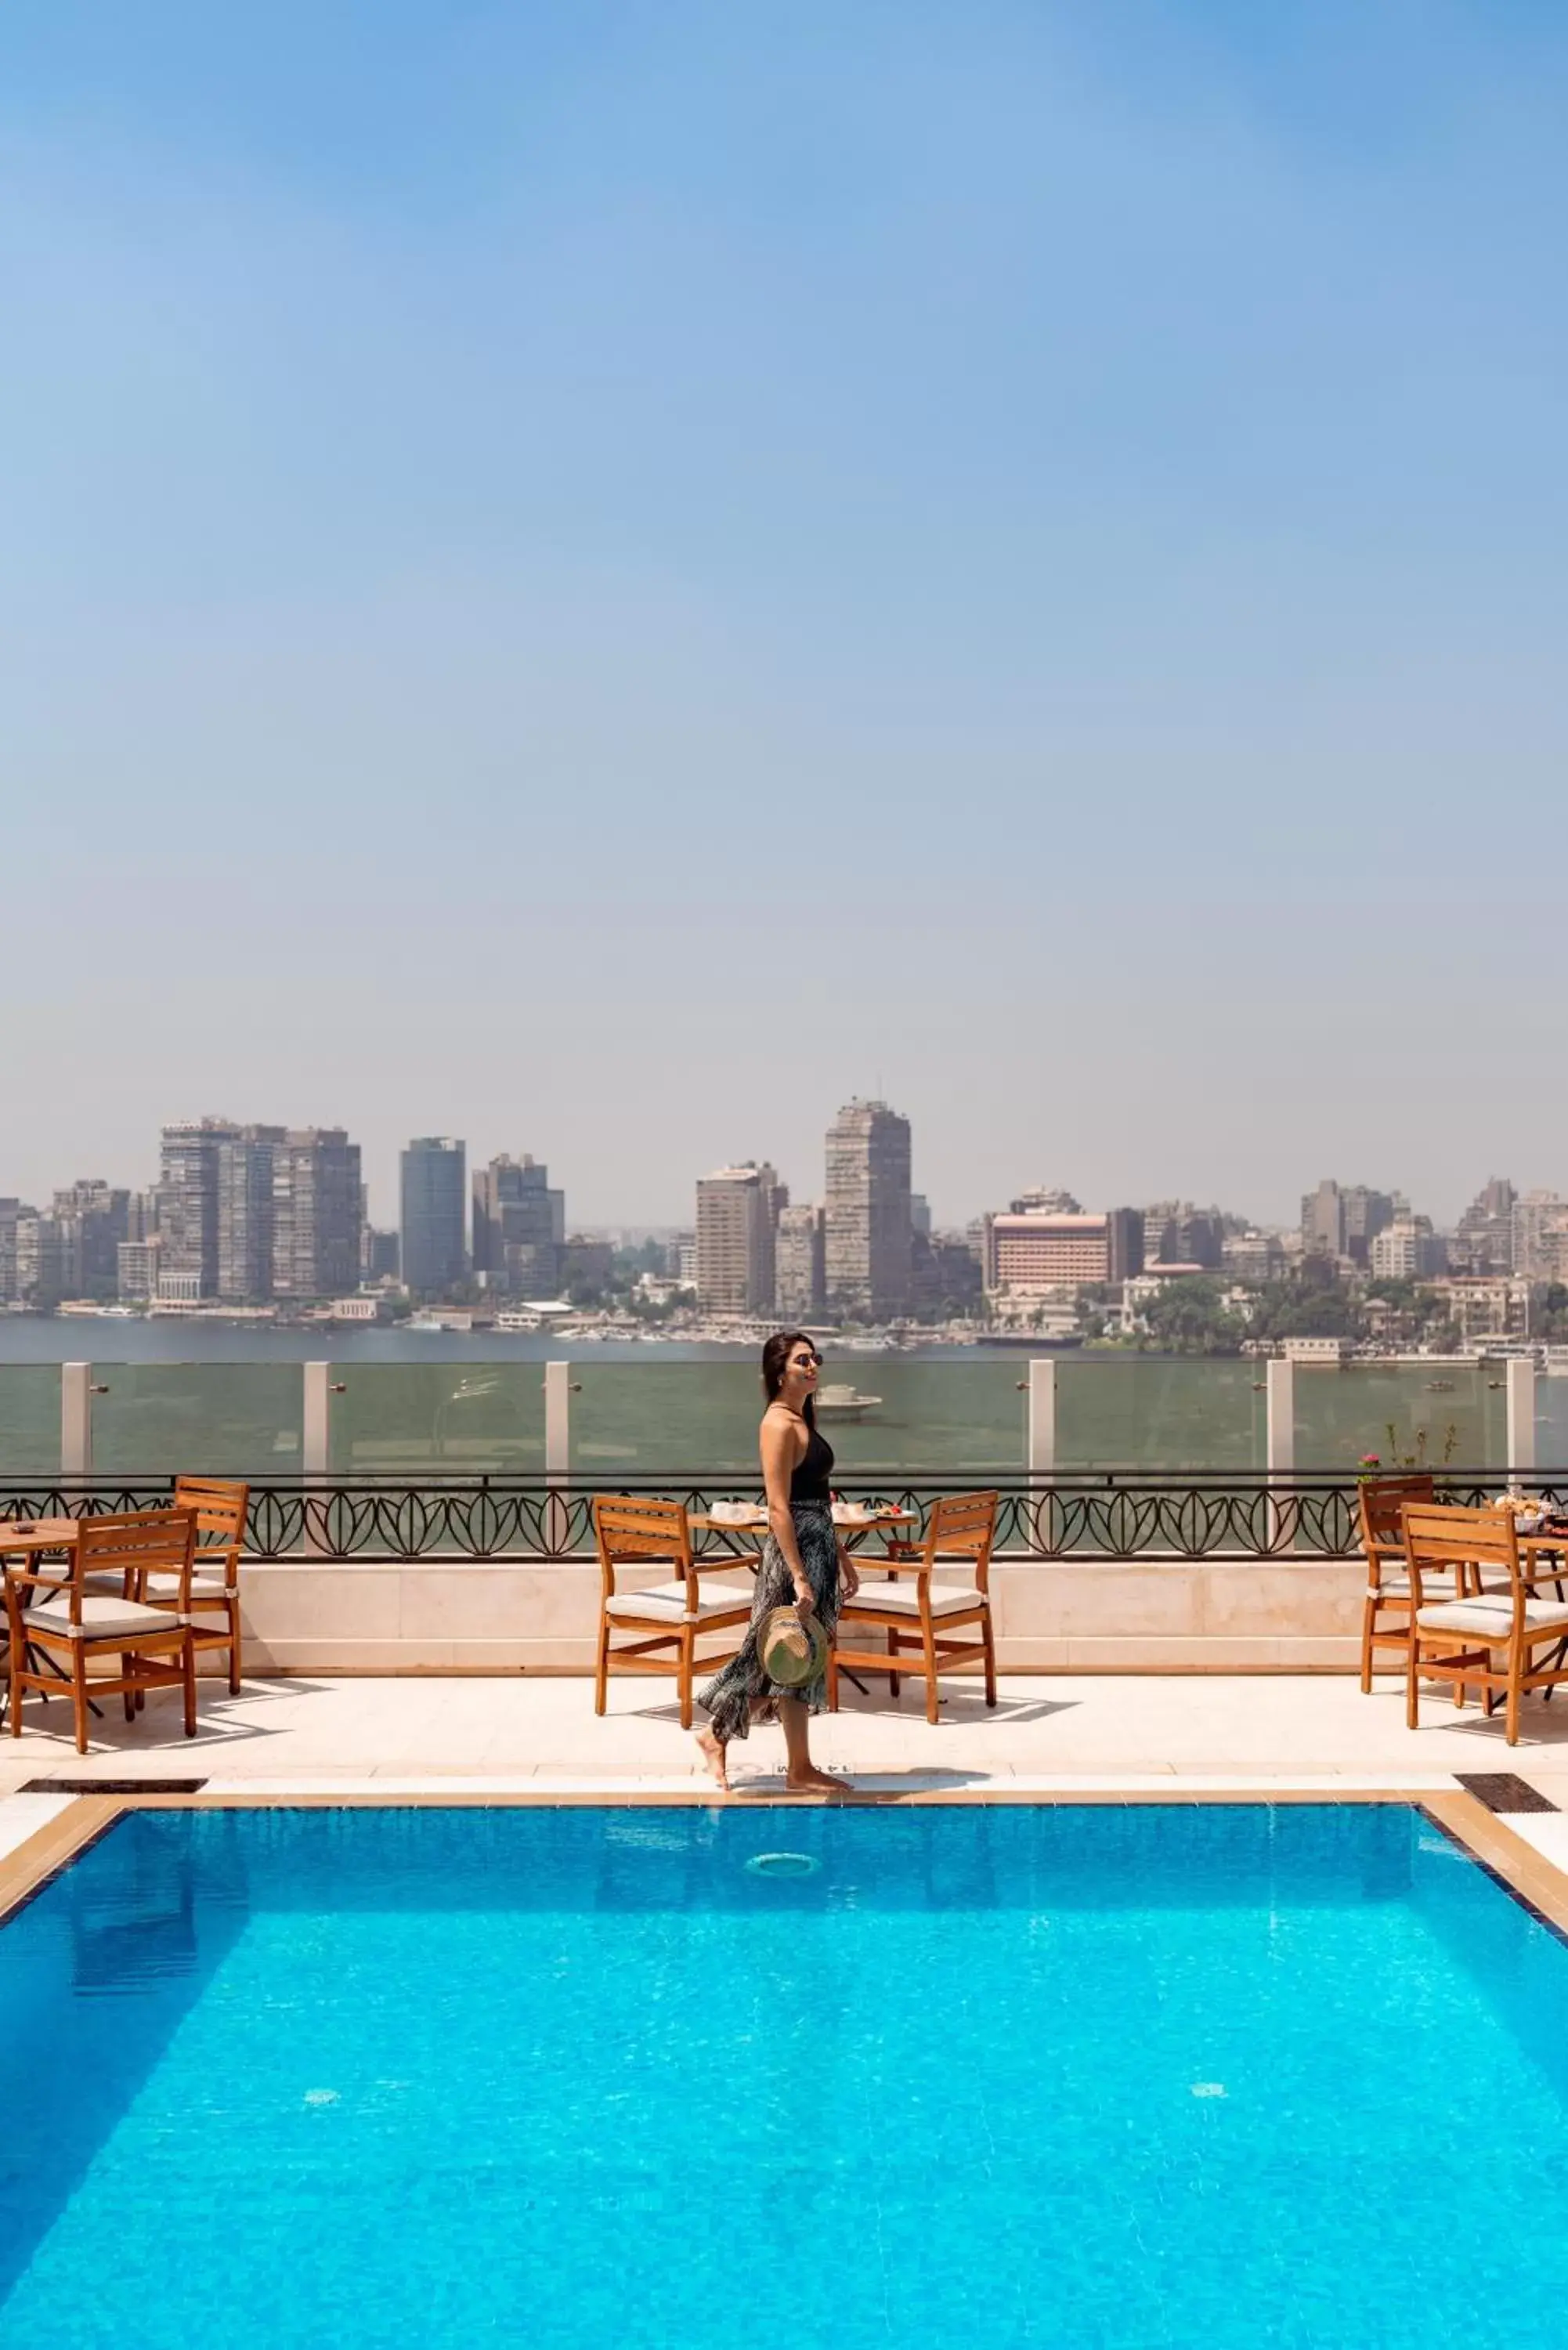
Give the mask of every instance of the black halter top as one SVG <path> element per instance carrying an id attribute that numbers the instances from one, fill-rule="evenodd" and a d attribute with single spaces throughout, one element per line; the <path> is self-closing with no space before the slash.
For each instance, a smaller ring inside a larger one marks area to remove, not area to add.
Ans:
<path id="1" fill-rule="evenodd" d="M 829 1503 L 831 1499 L 829 1477 L 835 1460 L 834 1451 L 820 1432 L 814 1427 L 809 1432 L 807 1449 L 792 1475 L 790 1495 L 791 1505 L 803 1503 Z"/>

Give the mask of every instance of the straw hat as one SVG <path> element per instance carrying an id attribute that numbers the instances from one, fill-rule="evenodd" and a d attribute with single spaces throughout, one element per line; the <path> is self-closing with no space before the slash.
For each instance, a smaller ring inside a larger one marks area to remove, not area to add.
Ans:
<path id="1" fill-rule="evenodd" d="M 820 1676 L 826 1669 L 828 1644 L 826 1633 L 815 1612 L 803 1618 L 795 1606 L 781 1606 L 769 1612 L 759 1632 L 758 1651 L 768 1679 L 784 1689 L 803 1688 Z"/>

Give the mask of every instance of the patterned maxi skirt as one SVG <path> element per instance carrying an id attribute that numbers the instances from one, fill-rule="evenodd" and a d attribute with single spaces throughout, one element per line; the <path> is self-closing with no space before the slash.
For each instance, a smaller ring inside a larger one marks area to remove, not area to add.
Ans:
<path id="1" fill-rule="evenodd" d="M 769 1534 L 758 1570 L 751 1617 L 740 1651 L 699 1694 L 699 1701 L 710 1715 L 713 1733 L 723 1744 L 747 1736 L 753 1718 L 771 1719 L 778 1699 L 799 1700 L 815 1714 L 826 1705 L 826 1673 L 799 1687 L 787 1688 L 770 1680 L 758 1652 L 759 1627 L 774 1608 L 794 1603 L 794 1578 L 774 1537 Z M 839 1551 L 828 1502 L 798 1502 L 792 1504 L 794 1529 L 801 1561 L 815 1598 L 816 1613 L 831 1645 L 839 1610 Z"/>

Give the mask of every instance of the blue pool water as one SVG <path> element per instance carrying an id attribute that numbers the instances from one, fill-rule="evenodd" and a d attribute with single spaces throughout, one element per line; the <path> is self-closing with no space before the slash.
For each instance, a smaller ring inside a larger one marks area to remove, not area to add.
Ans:
<path id="1" fill-rule="evenodd" d="M 0 2143 L 0 2345 L 713 2345 L 1060 2343 L 1126 2350 L 1162 2345 L 1468 2345 L 1499 2322 L 1515 2350 L 1559 2350 L 1565 2330 L 1552 2261 L 1568 2171 L 1568 1950 L 1417 1814 L 1402 1807 L 1126 1807 L 810 1811 L 401 1810 L 142 1814 L 126 1819 L 0 1932 L 9 2094 Z"/>

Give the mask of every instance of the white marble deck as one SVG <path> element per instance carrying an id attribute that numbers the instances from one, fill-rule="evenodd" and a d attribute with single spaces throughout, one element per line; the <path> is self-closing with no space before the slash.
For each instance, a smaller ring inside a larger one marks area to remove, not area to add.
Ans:
<path id="1" fill-rule="evenodd" d="M 816 1759 L 867 1787 L 986 1787 L 1042 1794 L 1185 1788 L 1199 1795 L 1256 1786 L 1331 1794 L 1336 1786 L 1442 1788 L 1458 1773 L 1512 1772 L 1568 1810 L 1568 1692 L 1551 1706 L 1530 1700 L 1520 1746 L 1507 1748 L 1501 1718 L 1457 1711 L 1441 1692 L 1424 1699 L 1420 1731 L 1405 1730 L 1402 1688 L 1386 1680 L 1366 1699 L 1348 1676 L 1026 1676 L 1002 1681 L 997 1711 L 988 1713 L 973 1683 L 949 1682 L 939 1726 L 926 1725 L 921 1694 L 907 1686 L 896 1708 L 881 1691 L 815 1725 Z M 326 1790 L 499 1794 L 525 1783 L 535 1794 L 597 1792 L 608 1799 L 690 1790 L 700 1775 L 695 1751 L 660 1683 L 613 1681 L 608 1716 L 596 1719 L 590 1682 L 575 1677 L 253 1679 L 238 1700 L 203 1683 L 198 1738 L 182 1738 L 177 1695 L 155 1695 L 133 1725 L 124 1724 L 117 1701 L 107 1707 L 87 1759 L 76 1756 L 66 1704 L 28 1702 L 21 1739 L 0 1733 L 0 1796 L 45 1777 L 205 1776 L 214 1788 L 271 1794 Z M 741 1791 L 776 1793 L 784 1753 L 779 1731 L 763 1728 L 733 1752 L 732 1773 Z"/>

